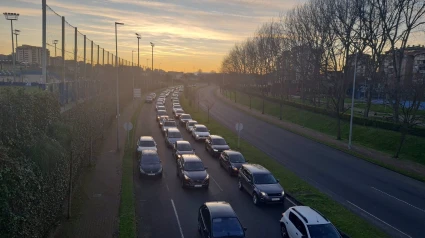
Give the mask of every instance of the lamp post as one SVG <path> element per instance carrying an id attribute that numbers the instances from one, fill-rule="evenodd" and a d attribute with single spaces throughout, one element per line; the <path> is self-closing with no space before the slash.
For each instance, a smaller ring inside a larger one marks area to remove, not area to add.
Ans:
<path id="1" fill-rule="evenodd" d="M 140 68 L 140 61 L 139 63 L 140 59 L 139 48 L 140 43 L 141 35 L 137 33 L 135 33 L 137 37 L 138 41 L 138 53 L 137 64 L 138 62 L 137 66 L 137 70 L 138 72 L 140 71 L 139 66 Z"/>
<path id="2" fill-rule="evenodd" d="M 134 80 L 134 64 L 133 61 L 134 63 L 133 54 L 135 51 L 136 50 L 132 50 L 132 69 L 133 83 L 133 92 L 134 90 L 135 85 Z"/>
<path id="3" fill-rule="evenodd" d="M 117 32 L 117 25 L 124 25 L 124 23 L 115 22 L 115 31 L 116 49 L 115 61 L 116 69 L 116 111 L 117 124 L 116 131 L 116 139 L 117 153 L 119 150 L 119 72 L 118 53 Z"/>
<path id="4" fill-rule="evenodd" d="M 12 45 L 12 52 L 13 70 L 13 77 L 15 82 L 16 80 L 15 63 L 15 58 L 16 60 L 15 53 L 15 49 L 13 35 L 14 34 L 13 27 L 13 22 L 14 20 L 18 20 L 19 14 L 17 13 L 10 13 L 6 12 L 4 13 L 5 19 L 10 21 L 11 25 L 11 29 Z"/>
<path id="5" fill-rule="evenodd" d="M 154 43 L 150 42 L 150 44 L 152 47 L 152 63 L 151 61 L 152 67 L 152 72 L 154 70 L 153 67 L 153 49 L 155 45 Z"/>
<path id="6" fill-rule="evenodd" d="M 15 28 L 14 32 L 16 43 L 16 49 L 18 46 L 18 35 L 20 34 L 20 30 L 16 29 Z"/>
<path id="7" fill-rule="evenodd" d="M 56 53 L 57 48 L 58 40 L 53 40 L 53 44 L 55 45 L 55 58 L 57 56 Z"/>

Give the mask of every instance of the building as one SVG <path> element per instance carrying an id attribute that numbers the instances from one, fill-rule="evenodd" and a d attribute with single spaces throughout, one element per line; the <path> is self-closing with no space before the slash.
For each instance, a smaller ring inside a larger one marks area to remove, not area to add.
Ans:
<path id="1" fill-rule="evenodd" d="M 356 67 L 356 73 L 357 71 L 356 77 L 368 77 L 367 73 L 370 71 L 369 66 L 370 68 L 372 63 L 371 61 L 371 57 L 369 54 L 359 53 L 357 56 L 357 66 L 355 65 L 356 61 L 356 54 L 352 54 L 347 57 L 346 64 L 348 67 L 350 72 L 354 72 L 354 68 Z M 370 78 L 367 79 L 370 80 Z"/>
<path id="2" fill-rule="evenodd" d="M 0 54 L 0 61 L 12 61 L 12 55 L 11 54 L 9 55 Z"/>
<path id="3" fill-rule="evenodd" d="M 42 61 L 42 47 L 33 46 L 27 45 L 23 45 L 16 48 L 17 61 L 25 64 L 34 65 L 41 65 Z M 49 66 L 50 53 L 48 49 L 46 49 L 47 53 L 47 63 Z"/>

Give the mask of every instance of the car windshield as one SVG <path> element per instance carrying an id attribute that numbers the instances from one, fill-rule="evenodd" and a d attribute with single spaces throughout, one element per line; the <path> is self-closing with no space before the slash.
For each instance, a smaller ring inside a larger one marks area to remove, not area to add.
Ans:
<path id="1" fill-rule="evenodd" d="M 158 115 L 166 115 L 167 114 L 166 111 L 158 111 Z"/>
<path id="2" fill-rule="evenodd" d="M 141 158 L 141 164 L 159 164 L 160 162 L 160 160 L 158 156 L 156 155 L 143 155 Z"/>
<path id="3" fill-rule="evenodd" d="M 205 168 L 202 162 L 198 161 L 194 162 L 185 162 L 184 165 L 184 170 L 187 171 L 204 171 L 205 169 Z"/>
<path id="4" fill-rule="evenodd" d="M 229 156 L 230 162 L 235 163 L 244 163 L 246 162 L 242 154 L 233 154 Z"/>
<path id="5" fill-rule="evenodd" d="M 190 122 L 189 121 L 188 126 L 192 126 L 198 123 L 196 122 Z"/>
<path id="6" fill-rule="evenodd" d="M 158 106 L 159 111 L 160 110 L 164 110 L 166 108 L 163 106 Z"/>
<path id="7" fill-rule="evenodd" d="M 144 147 L 155 147 L 155 145 L 154 141 L 139 141 L 139 146 Z"/>
<path id="8" fill-rule="evenodd" d="M 184 111 L 180 109 L 175 111 L 177 112 L 175 113 L 184 113 Z"/>
<path id="9" fill-rule="evenodd" d="M 220 138 L 221 139 L 213 139 L 212 141 L 214 145 L 227 145 L 226 141 L 225 140 Z"/>
<path id="10" fill-rule="evenodd" d="M 277 181 L 272 174 L 266 173 L 258 173 L 253 175 L 254 179 L 254 183 L 257 184 L 273 184 L 277 183 Z"/>
<path id="11" fill-rule="evenodd" d="M 173 121 L 166 121 L 162 124 L 164 124 L 164 127 L 176 127 L 176 123 Z"/>
<path id="12" fill-rule="evenodd" d="M 181 132 L 169 132 L 168 134 L 168 138 L 182 138 L 181 134 L 179 133 Z"/>
<path id="13" fill-rule="evenodd" d="M 176 110 L 177 107 L 177 109 L 182 107 L 179 105 L 175 105 L 173 106 Z"/>
<path id="14" fill-rule="evenodd" d="M 214 238 L 225 237 L 242 237 L 244 236 L 244 232 L 242 227 L 238 219 L 234 217 L 227 217 L 223 218 L 214 218 L 212 221 L 212 235 Z"/>
<path id="15" fill-rule="evenodd" d="M 195 131 L 200 132 L 208 132 L 208 129 L 204 127 L 200 127 L 195 129 L 197 130 Z"/>
<path id="16" fill-rule="evenodd" d="M 177 150 L 180 151 L 192 151 L 192 148 L 190 144 L 178 144 L 177 146 Z"/>
<path id="17" fill-rule="evenodd" d="M 180 117 L 183 119 L 191 119 L 191 116 L 189 115 L 184 115 Z"/>
<path id="18" fill-rule="evenodd" d="M 337 238 L 341 237 L 338 232 L 332 224 L 328 223 L 329 224 L 311 225 L 307 225 L 310 235 L 311 238 Z"/>

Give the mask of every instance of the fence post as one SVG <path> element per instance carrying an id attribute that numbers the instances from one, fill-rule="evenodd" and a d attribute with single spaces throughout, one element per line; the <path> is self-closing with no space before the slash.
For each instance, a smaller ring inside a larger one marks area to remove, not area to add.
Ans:
<path id="1" fill-rule="evenodd" d="M 66 69 L 65 62 L 65 18 L 66 17 L 62 16 L 62 63 L 63 61 L 62 70 L 62 83 L 60 83 L 61 87 L 60 93 L 61 103 L 64 104 L 65 98 L 64 99 L 65 91 L 65 67 Z"/>
<path id="2" fill-rule="evenodd" d="M 74 47 L 74 57 L 75 69 L 74 80 L 73 91 L 76 93 L 76 97 L 73 94 L 73 96 L 74 100 L 76 98 L 76 103 L 77 101 L 78 103 L 78 93 L 79 85 L 78 72 L 77 74 L 78 68 L 77 56 L 78 44 L 77 42 L 78 38 L 78 32 L 77 27 L 75 27 L 74 32 L 74 40 L 75 38 Z"/>

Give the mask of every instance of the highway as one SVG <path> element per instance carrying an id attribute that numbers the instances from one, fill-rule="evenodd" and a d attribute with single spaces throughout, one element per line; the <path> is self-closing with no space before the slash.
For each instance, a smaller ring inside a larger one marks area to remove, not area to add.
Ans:
<path id="1" fill-rule="evenodd" d="M 288 207 L 293 205 L 290 200 L 285 201 L 285 205 L 271 205 L 256 207 L 247 193 L 239 191 L 237 185 L 237 177 L 230 177 L 219 165 L 218 161 L 205 151 L 203 142 L 195 142 L 189 134 L 183 127 L 179 126 L 184 139 L 189 141 L 195 149 L 196 154 L 202 159 L 210 176 L 210 185 L 208 190 L 202 189 L 182 189 L 176 175 L 176 164 L 170 149 L 166 147 L 163 136 L 156 120 L 155 103 L 144 105 L 139 116 L 136 135 L 140 136 L 145 135 L 153 136 L 157 143 L 158 151 L 163 167 L 163 179 L 144 179 L 139 177 L 137 162 L 134 159 L 134 181 L 136 209 L 137 236 L 149 238 L 178 237 L 185 238 L 199 237 L 197 229 L 197 213 L 200 206 L 206 201 L 226 201 L 230 203 L 237 214 L 243 226 L 248 228 L 246 237 L 280 237 L 279 220 L 282 214 Z M 172 116 L 169 96 L 166 101 L 167 112 Z"/>
<path id="2" fill-rule="evenodd" d="M 244 126 L 241 137 L 279 162 L 303 179 L 356 213 L 385 230 L 393 237 L 424 237 L 425 231 L 425 184 L 415 180 L 383 168 L 327 146 L 290 132 L 249 115 L 228 105 L 217 98 L 214 94 L 216 87 L 211 86 L 200 89 L 201 100 L 216 101 L 210 112 L 211 116 L 230 130 L 235 131 L 235 122 L 242 122 Z M 238 199 L 242 202 L 249 201 L 241 197 L 232 189 L 227 196 L 232 200 Z M 260 214 L 268 212 L 270 217 L 277 216 L 271 220 L 276 221 L 279 211 L 274 214 L 272 209 L 261 209 Z M 272 223 L 269 230 L 275 229 L 278 224 Z M 259 210 L 247 205 L 246 210 L 250 209 Z M 251 213 L 250 217 L 258 217 Z M 246 226 L 251 225 L 247 220 Z M 247 217 L 241 214 L 244 220 Z M 205 105 L 200 106 L 205 110 Z"/>

